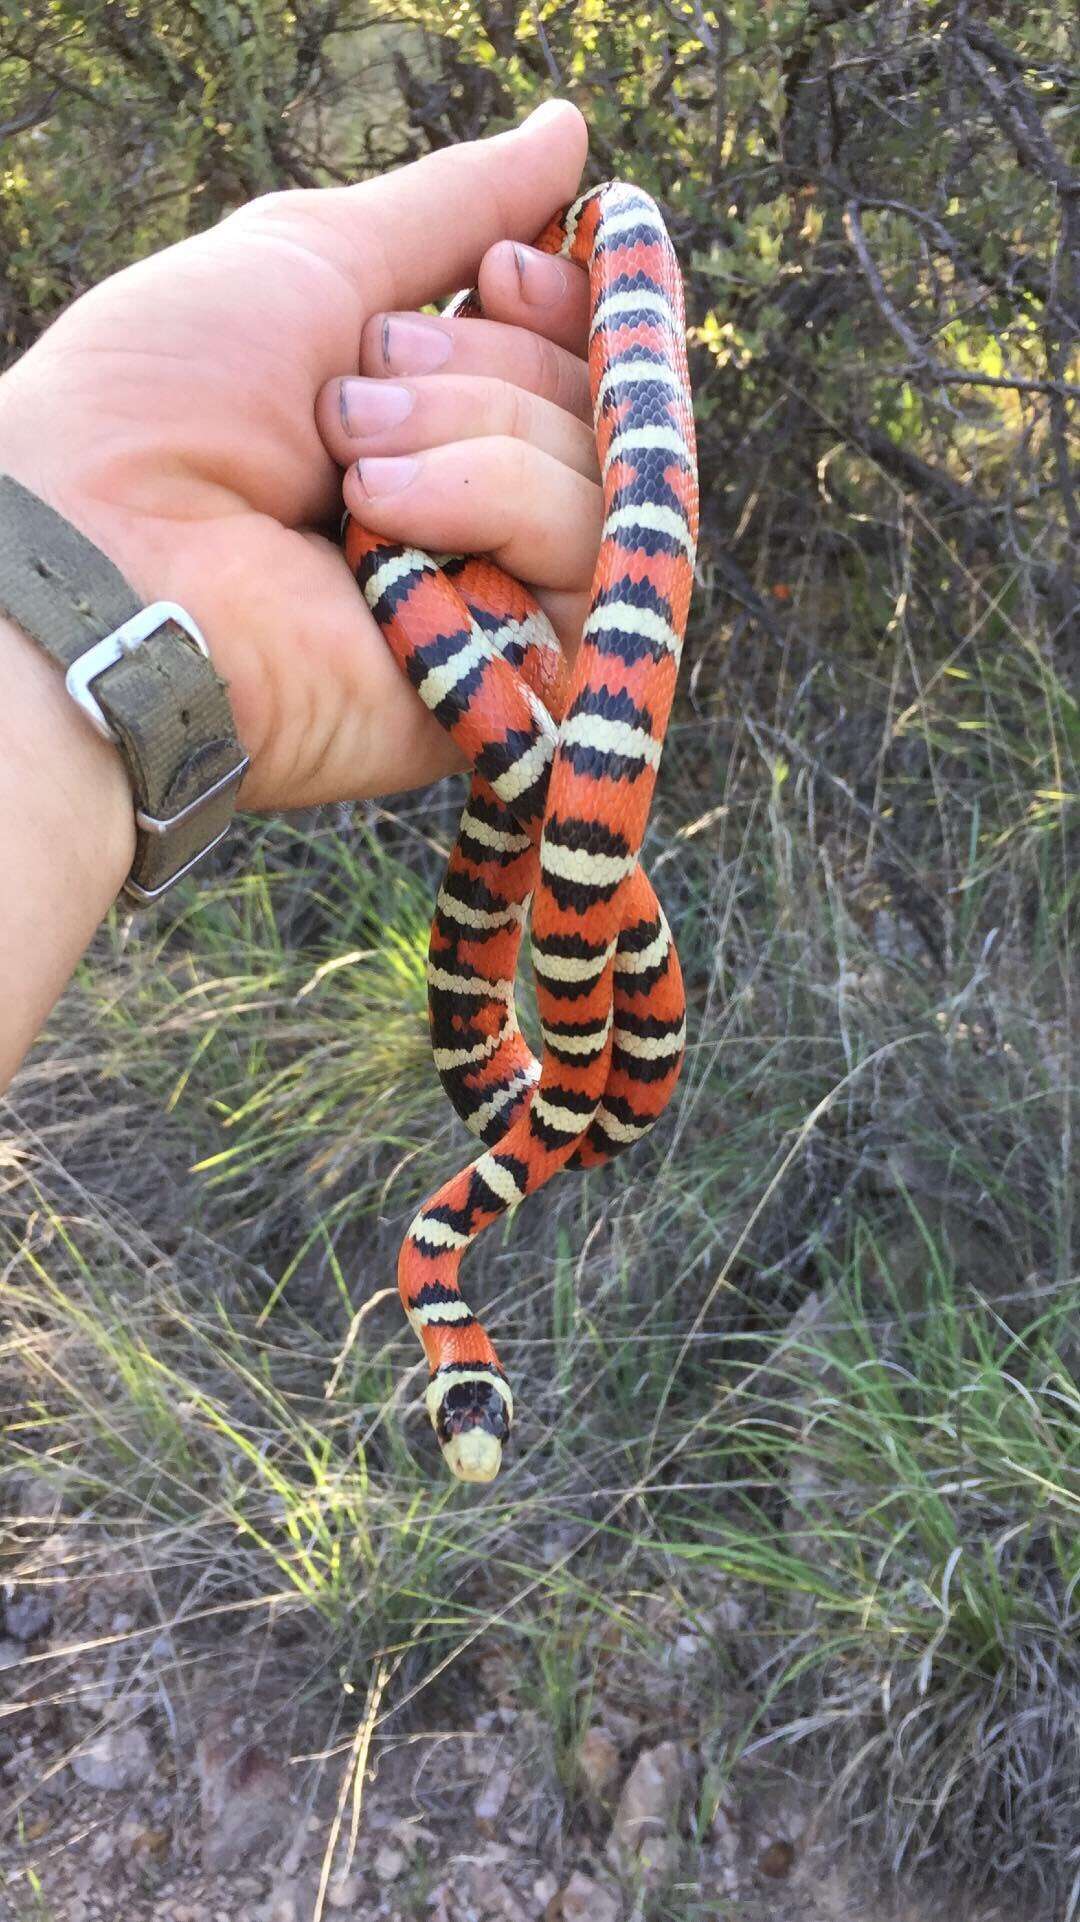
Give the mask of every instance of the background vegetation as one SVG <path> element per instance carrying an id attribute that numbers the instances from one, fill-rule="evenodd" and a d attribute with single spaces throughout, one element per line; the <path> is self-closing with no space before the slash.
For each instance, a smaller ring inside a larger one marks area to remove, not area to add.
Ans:
<path id="1" fill-rule="evenodd" d="M 669 1652 L 642 1598 L 662 1594 L 708 1622 L 692 1732 L 704 1807 L 763 1743 L 823 1790 L 880 1869 L 1028 1892 L 1046 1917 L 1078 1906 L 1080 1433 L 1076 1378 L 1078 785 L 1076 400 L 1080 391 L 1080 35 L 1070 6 L 963 0 L 506 1 L 256 0 L 0 0 L 0 339 L 8 359 L 101 274 L 272 187 L 348 179 L 509 121 L 554 89 L 577 99 L 592 127 L 592 178 L 626 173 L 662 199 L 687 273 L 705 514 L 694 628 L 650 835 L 649 864 L 676 928 L 691 991 L 692 1037 L 681 1090 L 655 1140 L 605 1173 L 560 1185 L 479 1249 L 474 1280 L 523 1394 L 513 1466 L 489 1493 L 450 1489 L 433 1463 L 410 1336 L 391 1297 L 394 1249 L 413 1202 L 464 1153 L 428 1062 L 423 987 L 426 917 L 454 823 L 454 791 L 264 826 L 156 922 L 115 916 L 0 1118 L 0 1213 L 9 1476 L 45 1466 L 83 1526 L 68 1569 L 122 1552 L 151 1574 L 185 1661 L 184 1622 L 213 1607 L 289 1615 L 312 1651 L 304 1699 L 333 1704 L 387 1660 L 379 1729 L 413 1727 L 495 1643 L 536 1703 L 563 1835 L 590 1821 L 574 1771 L 575 1733 L 616 1641 L 630 1643 L 643 1702 Z M 699 1915 L 693 1839 L 658 1914 Z M 33 1577 L 42 1546 L 30 1526 L 12 1531 L 11 1571 Z M 715 1629 L 717 1594 L 742 1596 L 743 1633 Z"/>

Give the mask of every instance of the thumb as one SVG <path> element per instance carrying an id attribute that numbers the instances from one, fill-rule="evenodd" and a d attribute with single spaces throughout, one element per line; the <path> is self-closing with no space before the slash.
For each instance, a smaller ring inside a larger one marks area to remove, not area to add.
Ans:
<path id="1" fill-rule="evenodd" d="M 448 147 L 371 181 L 348 187 L 318 190 L 314 244 L 345 267 L 367 314 L 383 307 L 416 307 L 472 284 L 485 251 L 500 238 L 532 240 L 556 211 L 575 196 L 587 152 L 588 134 L 582 115 L 570 101 L 549 99 L 516 128 L 483 140 Z M 297 199 L 314 203 L 315 195 L 300 195 Z"/>

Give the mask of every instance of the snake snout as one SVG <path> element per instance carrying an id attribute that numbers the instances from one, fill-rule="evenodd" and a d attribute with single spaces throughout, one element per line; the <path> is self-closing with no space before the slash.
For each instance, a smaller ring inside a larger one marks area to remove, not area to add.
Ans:
<path id="1" fill-rule="evenodd" d="M 506 1401 L 494 1385 L 488 1382 L 474 1380 L 457 1384 L 448 1389 L 439 1406 L 435 1420 L 436 1433 L 448 1467 L 457 1478 L 469 1482 L 486 1483 L 495 1479 L 501 1465 L 502 1445 L 509 1437 L 510 1425 Z"/>

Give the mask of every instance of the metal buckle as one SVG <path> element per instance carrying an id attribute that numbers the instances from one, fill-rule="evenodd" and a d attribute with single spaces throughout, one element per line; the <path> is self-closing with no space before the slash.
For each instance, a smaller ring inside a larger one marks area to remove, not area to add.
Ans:
<path id="1" fill-rule="evenodd" d="M 235 766 L 223 776 L 210 788 L 172 815 L 165 817 L 154 817 L 140 809 L 136 810 L 136 820 L 139 827 L 149 833 L 161 836 L 185 823 L 213 801 L 232 784 L 238 786 L 248 768 L 250 756 L 242 756 Z"/>
<path id="2" fill-rule="evenodd" d="M 203 794 L 169 817 L 154 817 L 137 808 L 135 817 L 138 827 L 146 832 L 160 836 L 185 823 L 216 799 L 231 786 L 238 787 L 249 765 L 249 757 L 243 756 L 236 765 Z M 125 892 L 141 905 L 151 904 L 159 899 L 188 874 L 226 838 L 231 820 L 206 845 L 156 888 L 148 889 L 129 877 L 125 884 Z"/>
<path id="3" fill-rule="evenodd" d="M 205 659 L 210 659 L 208 646 L 192 617 L 178 604 L 158 601 L 141 610 L 71 663 L 65 675 L 67 690 L 101 736 L 117 746 L 120 740 L 91 689 L 97 678 L 171 622 L 179 627 Z M 238 787 L 249 765 L 249 757 L 244 756 L 204 792 L 171 815 L 158 818 L 137 807 L 135 817 L 139 830 L 155 836 L 164 836 L 186 824 L 229 789 Z M 122 890 L 140 905 L 148 905 L 160 899 L 226 838 L 230 822 L 157 888 L 146 888 L 129 877 Z"/>
<path id="4" fill-rule="evenodd" d="M 217 781 L 208 790 L 171 816 L 156 818 L 137 808 L 135 817 L 139 829 L 154 835 L 164 835 L 188 821 L 211 803 L 230 787 L 238 787 L 249 765 L 249 756 L 242 756 L 235 766 Z M 148 905 L 160 899 L 188 874 L 226 838 L 231 824 L 231 819 L 210 841 L 156 888 L 147 889 L 129 876 L 123 890 L 140 905 Z"/>
<path id="5" fill-rule="evenodd" d="M 169 621 L 178 625 L 202 655 L 209 660 L 209 649 L 199 629 L 188 613 L 177 604 L 160 600 L 142 609 L 119 627 L 96 643 L 69 666 L 65 677 L 67 690 L 101 736 L 115 745 L 119 739 L 91 690 L 92 683 L 125 655 L 133 652 L 154 633 Z"/>

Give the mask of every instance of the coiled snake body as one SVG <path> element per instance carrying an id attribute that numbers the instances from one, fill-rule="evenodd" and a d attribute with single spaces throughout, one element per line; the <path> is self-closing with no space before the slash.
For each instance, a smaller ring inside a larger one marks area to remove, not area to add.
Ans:
<path id="1" fill-rule="evenodd" d="M 464 1480 L 492 1480 L 514 1415 L 511 1390 L 489 1337 L 462 1297 L 457 1279 L 464 1253 L 480 1231 L 565 1167 L 595 1167 L 645 1135 L 662 1112 L 678 1077 L 686 1035 L 681 970 L 667 923 L 638 860 L 675 686 L 691 591 L 698 519 L 695 449 L 680 271 L 658 208 L 642 190 L 615 181 L 586 194 L 545 230 L 536 244 L 588 269 L 591 294 L 589 369 L 604 506 L 602 538 L 582 642 L 572 669 L 534 598 L 486 558 L 429 557 L 347 525 L 345 554 L 401 668 L 472 764 L 472 784 L 434 916 L 429 953 L 429 1008 L 435 1064 L 451 1102 L 487 1149 L 421 1208 L 402 1243 L 398 1280 L 404 1308 L 429 1360 L 428 1409 L 450 1471 Z M 516 1024 L 513 981 L 531 897 L 531 946 L 544 1051 L 538 1062 Z M 479 314 L 477 294 L 465 292 L 448 311 Z"/>

